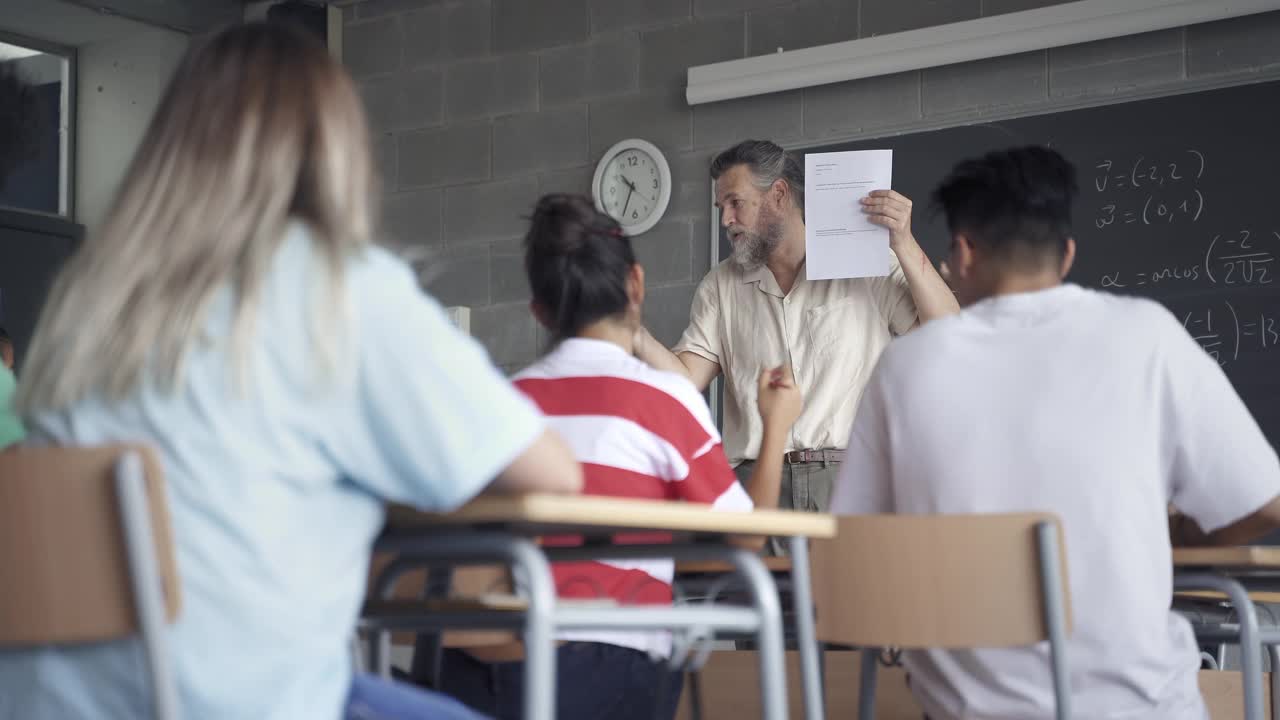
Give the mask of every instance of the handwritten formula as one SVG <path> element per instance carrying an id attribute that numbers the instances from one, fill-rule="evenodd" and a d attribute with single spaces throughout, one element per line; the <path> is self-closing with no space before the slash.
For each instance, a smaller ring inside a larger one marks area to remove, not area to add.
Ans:
<path id="1" fill-rule="evenodd" d="M 1206 170 L 1206 158 L 1199 150 L 1189 149 L 1180 154 L 1156 158 L 1139 155 L 1122 163 L 1104 158 L 1095 163 L 1092 189 L 1102 196 L 1093 224 L 1100 231 L 1136 224 L 1151 225 L 1171 224 L 1175 222 L 1192 223 L 1199 221 L 1206 208 L 1206 200 L 1199 183 Z"/>
<path id="2" fill-rule="evenodd" d="M 1233 361 L 1238 360 L 1242 352 L 1261 352 L 1280 346 L 1280 326 L 1277 322 L 1280 313 L 1266 311 L 1244 310 L 1230 301 L 1222 301 L 1213 306 L 1186 312 L 1181 315 L 1184 327 L 1208 354 L 1224 366 Z"/>
<path id="3" fill-rule="evenodd" d="M 1280 274 L 1276 262 L 1280 247 L 1280 231 L 1272 230 L 1260 233 L 1250 229 L 1214 234 L 1207 241 L 1202 259 L 1196 263 L 1165 264 L 1138 271 L 1104 273 L 1098 282 L 1102 288 L 1128 289 L 1137 290 L 1154 286 L 1178 284 L 1203 287 L 1222 286 L 1259 286 L 1272 284 Z"/>

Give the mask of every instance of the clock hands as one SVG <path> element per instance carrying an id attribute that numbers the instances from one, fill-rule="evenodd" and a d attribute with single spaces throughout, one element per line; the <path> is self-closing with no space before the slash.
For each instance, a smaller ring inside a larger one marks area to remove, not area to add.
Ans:
<path id="1" fill-rule="evenodd" d="M 634 186 L 629 191 L 623 208 L 621 214 L 622 218 L 625 218 L 627 210 L 629 206 L 629 202 L 634 192 Z"/>

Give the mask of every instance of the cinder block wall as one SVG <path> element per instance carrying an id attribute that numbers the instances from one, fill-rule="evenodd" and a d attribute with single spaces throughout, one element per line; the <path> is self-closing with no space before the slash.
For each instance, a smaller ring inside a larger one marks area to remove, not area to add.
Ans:
<path id="1" fill-rule="evenodd" d="M 650 284 L 646 319 L 658 337 L 671 344 L 683 329 L 696 283 L 709 268 L 710 198 L 706 168 L 713 152 L 744 137 L 765 137 L 796 146 L 948 124 L 977 116 L 1015 115 L 1091 98 L 1132 95 L 1161 87 L 1193 87 L 1280 71 L 1280 12 L 989 60 L 691 108 L 682 99 L 688 66 L 930 26 L 1055 4 L 1056 0 L 369 0 L 344 4 L 344 61 L 357 78 L 372 118 L 384 177 L 384 207 L 388 235 L 401 243 L 426 246 L 434 252 L 423 282 L 444 303 L 472 306 L 472 332 L 486 344 L 498 364 L 511 371 L 533 360 L 543 340 L 527 309 L 527 292 L 519 252 L 524 220 L 537 196 L 550 191 L 588 192 L 594 166 L 603 150 L 621 138 L 639 136 L 657 144 L 671 163 L 674 189 L 664 221 L 635 241 Z"/>

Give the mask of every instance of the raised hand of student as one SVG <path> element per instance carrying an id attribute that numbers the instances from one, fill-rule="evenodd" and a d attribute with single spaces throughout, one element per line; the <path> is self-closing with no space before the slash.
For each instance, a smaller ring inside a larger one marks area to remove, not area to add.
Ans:
<path id="1" fill-rule="evenodd" d="M 785 365 L 774 368 L 762 370 L 758 379 L 758 388 L 757 405 L 766 430 L 774 429 L 787 432 L 794 423 L 802 410 L 802 397 L 790 366 Z"/>

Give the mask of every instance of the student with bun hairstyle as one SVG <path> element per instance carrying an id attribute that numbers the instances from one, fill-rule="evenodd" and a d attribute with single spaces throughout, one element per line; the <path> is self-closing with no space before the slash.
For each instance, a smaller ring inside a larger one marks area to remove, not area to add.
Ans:
<path id="1" fill-rule="evenodd" d="M 776 507 L 786 437 L 801 408 L 800 394 L 789 367 L 760 368 L 758 408 L 764 424 L 763 461 L 744 488 L 730 467 L 704 399 L 685 376 L 652 368 L 632 355 L 645 293 L 643 268 L 637 263 L 630 240 L 612 218 L 597 211 L 589 199 L 572 195 L 548 195 L 537 203 L 526 239 L 526 269 L 532 291 L 531 309 L 540 323 L 551 331 L 555 345 L 547 355 L 514 377 L 516 385 L 537 404 L 583 466 L 585 494 L 704 503 L 727 512 Z M 570 632 L 560 634 L 557 681 L 558 717 L 567 720 L 671 718 L 674 714 L 682 679 L 665 667 L 672 646 L 668 632 Z M 672 560 L 555 563 L 553 570 L 561 598 L 609 598 L 625 604 L 671 604 Z M 441 688 L 479 710 L 505 720 L 520 717 L 521 661 L 488 662 L 461 650 L 446 651 Z M 763 539 L 742 539 L 742 543 L 760 548 Z M 547 544 L 574 540 L 549 538 Z"/>

